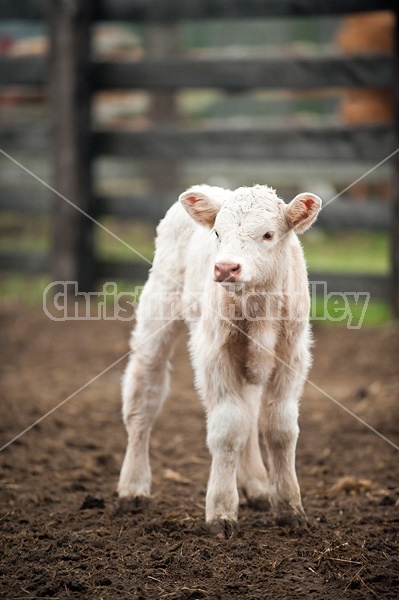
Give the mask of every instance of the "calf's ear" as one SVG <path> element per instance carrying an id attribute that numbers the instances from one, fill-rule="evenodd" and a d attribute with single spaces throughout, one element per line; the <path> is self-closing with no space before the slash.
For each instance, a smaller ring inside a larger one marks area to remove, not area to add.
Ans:
<path id="1" fill-rule="evenodd" d="M 191 188 L 179 196 L 179 200 L 193 220 L 202 225 L 212 228 L 214 224 L 216 216 L 222 205 L 222 201 L 218 198 L 210 194 L 199 186 Z"/>
<path id="2" fill-rule="evenodd" d="M 321 199 L 317 195 L 306 192 L 297 195 L 286 208 L 285 213 L 289 228 L 293 230 L 297 233 L 302 233 L 308 229 L 313 224 L 317 217 L 322 205 Z"/>

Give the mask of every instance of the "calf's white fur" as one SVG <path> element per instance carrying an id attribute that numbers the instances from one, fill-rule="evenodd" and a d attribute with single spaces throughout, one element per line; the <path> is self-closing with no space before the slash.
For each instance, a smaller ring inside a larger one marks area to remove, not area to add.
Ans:
<path id="1" fill-rule="evenodd" d="M 305 231 L 316 219 L 321 206 L 321 199 L 310 193 L 301 193 L 288 205 L 268 186 L 243 187 L 233 191 L 201 184 L 183 193 L 158 226 L 154 263 L 141 297 L 136 324 L 131 341 L 132 352 L 123 380 L 123 416 L 128 435 L 128 445 L 120 476 L 118 492 L 122 502 L 139 506 L 150 497 L 151 475 L 149 460 L 149 439 L 151 428 L 168 392 L 171 349 L 185 321 L 190 331 L 190 350 L 197 388 L 205 407 L 207 419 L 207 442 L 212 461 L 206 499 L 206 522 L 218 536 L 229 536 L 237 520 L 239 486 L 252 507 L 272 510 L 279 523 L 302 523 L 306 520 L 295 470 L 295 451 L 298 434 L 298 405 L 310 364 L 309 301 L 307 273 L 302 250 L 296 234 Z M 264 439 L 266 467 L 262 458 L 259 443 L 259 429 Z"/>

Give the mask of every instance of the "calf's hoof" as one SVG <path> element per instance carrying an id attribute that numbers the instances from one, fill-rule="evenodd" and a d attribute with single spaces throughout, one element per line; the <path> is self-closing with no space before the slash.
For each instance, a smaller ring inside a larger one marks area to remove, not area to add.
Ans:
<path id="1" fill-rule="evenodd" d="M 291 528 L 308 528 L 308 521 L 305 513 L 302 508 L 295 508 L 288 506 L 284 506 L 275 512 L 275 521 L 277 525 L 282 526 L 287 526 Z"/>
<path id="2" fill-rule="evenodd" d="M 218 518 L 220 519 L 215 519 L 207 523 L 210 533 L 214 535 L 217 539 L 228 539 L 234 536 L 237 530 L 237 522 L 229 519 Z"/>
<path id="3" fill-rule="evenodd" d="M 119 504 L 117 512 L 120 514 L 129 513 L 138 513 L 142 512 L 146 509 L 150 502 L 150 498 L 145 496 L 137 496 L 133 497 L 119 497 Z"/>

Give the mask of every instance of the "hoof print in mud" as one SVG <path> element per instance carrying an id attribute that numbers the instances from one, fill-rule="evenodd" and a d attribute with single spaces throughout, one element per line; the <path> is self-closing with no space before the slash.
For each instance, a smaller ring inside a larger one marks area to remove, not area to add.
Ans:
<path id="1" fill-rule="evenodd" d="M 139 513 L 144 511 L 148 506 L 150 502 L 150 498 L 143 496 L 137 496 L 132 498 L 126 497 L 119 498 L 119 505 L 117 510 L 117 514 L 135 513 Z"/>
<path id="2" fill-rule="evenodd" d="M 90 494 L 88 494 L 83 501 L 80 507 L 80 510 L 97 509 L 104 509 L 105 507 L 105 502 L 103 498 L 101 497 L 97 497 L 93 496 Z"/>
<path id="3" fill-rule="evenodd" d="M 218 519 L 209 523 L 208 526 L 210 533 L 219 539 L 228 539 L 232 537 L 236 534 L 237 530 L 237 521 L 232 521 L 228 519 Z"/>

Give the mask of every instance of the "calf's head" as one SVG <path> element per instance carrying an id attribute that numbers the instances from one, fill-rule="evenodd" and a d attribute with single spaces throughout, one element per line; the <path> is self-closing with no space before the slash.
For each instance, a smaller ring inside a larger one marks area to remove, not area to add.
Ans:
<path id="1" fill-rule="evenodd" d="M 216 282 L 238 289 L 244 285 L 260 285 L 269 280 L 278 270 L 285 258 L 285 250 L 292 240 L 291 232 L 301 233 L 308 229 L 316 219 L 321 206 L 321 201 L 319 197 L 308 192 L 297 195 L 288 205 L 278 197 L 274 190 L 266 186 L 242 187 L 233 191 L 205 185 L 191 187 L 178 198 L 190 216 L 199 224 L 211 230 L 214 248 L 213 278 Z"/>

